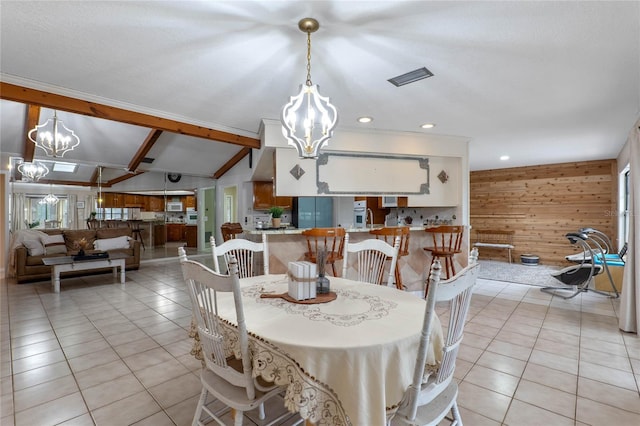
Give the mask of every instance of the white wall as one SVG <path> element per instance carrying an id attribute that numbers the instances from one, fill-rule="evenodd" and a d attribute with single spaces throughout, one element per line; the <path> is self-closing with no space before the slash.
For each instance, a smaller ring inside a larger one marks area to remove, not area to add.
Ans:
<path id="1" fill-rule="evenodd" d="M 244 217 L 252 207 L 252 203 L 253 187 L 251 181 L 253 169 L 249 167 L 249 158 L 247 156 L 216 181 L 216 206 L 215 210 L 216 218 L 216 241 L 222 241 L 221 237 L 220 228 L 223 218 L 224 192 L 224 188 L 231 186 L 237 186 L 237 205 L 236 209 L 239 221 L 242 222 Z"/>
<path id="2" fill-rule="evenodd" d="M 469 223 L 469 164 L 468 160 L 469 140 L 466 138 L 419 133 L 342 129 L 331 140 L 325 152 L 352 153 L 362 153 L 429 158 L 429 168 L 430 194 L 411 195 L 409 201 L 412 206 L 432 207 L 457 206 L 460 217 L 459 222 L 465 225 Z M 262 141 L 265 147 L 273 147 L 276 151 L 276 193 L 280 196 L 305 196 L 328 195 L 318 193 L 316 165 L 315 160 L 300 159 L 293 148 L 288 146 L 281 132 L 281 125 L 279 121 L 271 120 L 262 120 Z M 393 163 L 396 169 L 384 171 L 385 177 L 400 183 L 404 179 L 415 179 L 415 173 L 408 177 L 397 163 Z M 335 180 L 349 181 L 353 172 L 347 168 L 331 170 Z M 299 179 L 295 179 L 289 172 L 297 164 L 306 171 Z M 443 170 L 450 176 L 446 183 L 442 183 L 436 176 Z M 375 187 L 369 195 L 375 195 Z M 353 196 L 366 194 L 349 194 Z"/>

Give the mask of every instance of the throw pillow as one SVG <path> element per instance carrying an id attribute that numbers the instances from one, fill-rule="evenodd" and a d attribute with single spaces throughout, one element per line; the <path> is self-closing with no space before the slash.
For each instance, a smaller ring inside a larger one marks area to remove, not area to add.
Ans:
<path id="1" fill-rule="evenodd" d="M 121 249 L 130 247 L 129 243 L 130 237 L 126 236 L 119 236 L 121 237 L 102 239 L 97 239 L 94 243 L 94 248 L 97 250 L 106 251 L 114 249 Z"/>
<path id="2" fill-rule="evenodd" d="M 24 239 L 23 244 L 27 249 L 29 257 L 30 256 L 40 256 L 44 255 L 45 251 L 45 249 L 42 243 L 38 240 L 25 240 Z"/>
<path id="3" fill-rule="evenodd" d="M 44 246 L 44 255 L 59 254 L 66 254 L 67 252 L 63 234 L 58 234 L 56 235 L 52 235 L 42 236 L 41 240 Z"/>

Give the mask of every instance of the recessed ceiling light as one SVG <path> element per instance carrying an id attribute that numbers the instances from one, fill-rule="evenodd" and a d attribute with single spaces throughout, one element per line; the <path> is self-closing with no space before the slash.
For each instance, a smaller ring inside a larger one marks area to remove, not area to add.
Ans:
<path id="1" fill-rule="evenodd" d="M 509 160 L 510 157 L 507 155 L 502 155 L 501 157 L 500 155 L 500 160 L 503 161 Z"/>
<path id="2" fill-rule="evenodd" d="M 426 129 L 430 129 L 435 127 L 435 124 L 431 123 L 426 123 L 422 125 L 421 124 L 421 128 Z"/>
<path id="3" fill-rule="evenodd" d="M 372 117 L 364 116 L 362 117 L 360 117 L 356 120 L 360 123 L 369 123 L 373 121 L 373 119 Z"/>

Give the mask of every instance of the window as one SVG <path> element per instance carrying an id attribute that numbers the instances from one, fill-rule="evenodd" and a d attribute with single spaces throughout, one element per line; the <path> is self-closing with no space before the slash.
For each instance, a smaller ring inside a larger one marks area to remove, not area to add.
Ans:
<path id="1" fill-rule="evenodd" d="M 630 204 L 630 168 L 628 165 L 624 170 L 622 174 L 622 183 L 621 187 L 622 195 L 622 207 L 621 228 L 622 244 L 628 241 L 629 224 L 630 216 L 629 218 Z"/>
<path id="2" fill-rule="evenodd" d="M 66 197 L 57 195 L 60 201 L 52 206 L 43 202 L 43 195 L 27 195 L 25 206 L 25 223 L 31 228 L 57 227 L 64 228 L 68 227 L 68 201 Z"/>

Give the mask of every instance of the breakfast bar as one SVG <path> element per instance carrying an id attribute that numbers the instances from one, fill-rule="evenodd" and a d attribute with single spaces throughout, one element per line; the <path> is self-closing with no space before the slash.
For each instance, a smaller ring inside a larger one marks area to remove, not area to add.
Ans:
<path id="1" fill-rule="evenodd" d="M 295 260 L 304 260 L 304 254 L 307 249 L 307 245 L 305 237 L 301 235 L 304 229 L 282 228 L 284 229 L 260 230 L 246 228 L 244 232 L 246 238 L 255 241 L 260 241 L 262 234 L 268 235 L 269 251 L 269 269 L 272 274 L 283 274 L 287 272 L 288 262 Z M 422 291 L 427 277 L 427 270 L 431 262 L 431 254 L 422 248 L 433 245 L 431 238 L 425 231 L 425 226 L 414 226 L 410 228 L 409 255 L 398 258 L 398 262 L 402 277 L 402 281 L 407 291 Z M 346 228 L 350 242 L 357 242 L 376 237 L 370 234 L 371 228 Z M 461 253 L 454 256 L 454 262 L 458 271 L 468 265 L 467 253 L 468 249 L 466 239 L 463 239 Z M 342 268 L 342 264 L 335 266 L 339 272 Z"/>

